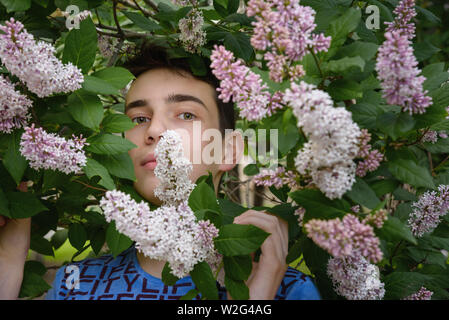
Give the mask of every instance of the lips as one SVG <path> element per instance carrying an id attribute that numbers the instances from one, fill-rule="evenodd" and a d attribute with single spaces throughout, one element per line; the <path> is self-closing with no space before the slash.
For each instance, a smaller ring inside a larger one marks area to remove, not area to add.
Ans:
<path id="1" fill-rule="evenodd" d="M 141 165 L 145 168 L 152 170 L 156 167 L 157 163 L 156 159 L 153 153 L 149 153 L 141 162 Z"/>

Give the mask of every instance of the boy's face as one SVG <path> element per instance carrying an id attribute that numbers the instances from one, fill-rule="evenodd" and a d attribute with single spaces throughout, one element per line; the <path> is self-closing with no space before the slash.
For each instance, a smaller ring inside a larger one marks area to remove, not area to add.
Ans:
<path id="1" fill-rule="evenodd" d="M 201 123 L 201 133 L 208 129 L 214 129 L 219 130 L 219 122 L 218 109 L 214 99 L 215 89 L 205 82 L 195 79 L 191 75 L 181 76 L 168 69 L 154 69 L 141 74 L 133 83 L 126 96 L 126 104 L 125 113 L 138 125 L 125 133 L 125 137 L 135 144 L 138 148 L 130 149 L 129 154 L 133 162 L 137 180 L 134 184 L 135 189 L 146 199 L 155 204 L 160 204 L 160 200 L 154 196 L 154 189 L 160 183 L 154 172 L 155 162 L 150 161 L 143 165 L 146 159 L 151 158 L 162 133 L 167 130 L 175 130 L 182 135 L 184 149 L 184 153 L 193 164 L 193 170 L 190 177 L 193 182 L 202 175 L 207 174 L 210 170 L 214 178 L 214 182 L 218 182 L 219 172 L 229 170 L 232 166 L 220 165 L 219 163 L 205 164 L 202 160 L 199 164 L 192 161 L 193 155 L 199 153 L 209 141 L 202 141 L 201 136 L 193 133 L 194 122 L 198 121 L 195 126 Z"/>

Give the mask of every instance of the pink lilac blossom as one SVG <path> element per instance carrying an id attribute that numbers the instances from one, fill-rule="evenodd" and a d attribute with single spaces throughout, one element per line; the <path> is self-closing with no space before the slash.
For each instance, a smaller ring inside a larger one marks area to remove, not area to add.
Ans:
<path id="1" fill-rule="evenodd" d="M 22 134 L 19 149 L 22 155 L 29 161 L 30 167 L 36 170 L 43 169 L 47 169 L 58 170 L 66 174 L 74 173 L 78 174 L 82 173 L 82 168 L 86 165 L 87 159 L 83 147 L 88 144 L 85 138 L 73 136 L 73 139 L 66 139 L 53 133 L 48 133 L 41 128 L 35 128 L 34 123 L 30 126 L 25 128 L 25 132 Z"/>
<path id="2" fill-rule="evenodd" d="M 277 189 L 281 188 L 285 184 L 289 186 L 289 187 L 293 189 L 298 187 L 296 180 L 296 174 L 291 170 L 286 171 L 284 167 L 279 166 L 275 169 L 263 169 L 259 174 L 255 175 L 253 179 L 254 183 L 258 186 L 266 186 L 268 187 L 273 186 Z"/>
<path id="3" fill-rule="evenodd" d="M 353 160 L 359 152 L 359 137 L 361 133 L 360 128 L 352 119 L 352 114 L 342 107 L 334 108 L 332 98 L 324 91 L 318 89 L 313 85 L 302 81 L 298 84 L 292 83 L 290 88 L 284 92 L 284 103 L 290 106 L 297 119 L 298 127 L 302 129 L 308 140 L 299 151 L 295 159 L 295 167 L 301 175 L 310 175 L 314 184 L 328 197 L 332 199 L 341 197 L 346 191 L 350 190 L 355 180 L 355 172 L 356 166 Z"/>
<path id="4" fill-rule="evenodd" d="M 428 191 L 421 195 L 418 200 L 412 204 L 413 210 L 410 214 L 408 221 L 408 224 L 414 236 L 418 237 L 422 237 L 424 234 L 432 232 L 438 225 L 441 221 L 441 217 L 447 214 L 449 207 L 449 185 L 438 185 L 438 192 L 434 191 Z"/>
<path id="5" fill-rule="evenodd" d="M 363 177 L 369 172 L 375 171 L 380 165 L 380 161 L 384 160 L 384 156 L 377 150 L 371 150 L 371 145 L 368 143 L 371 139 L 371 135 L 367 129 L 361 129 L 362 134 L 359 138 L 359 152 L 357 157 L 361 158 L 364 160 L 357 163 L 356 176 Z"/>
<path id="6" fill-rule="evenodd" d="M 98 47 L 101 54 L 103 56 L 107 58 L 111 58 L 114 54 L 114 52 L 115 48 L 118 43 L 118 42 L 117 38 L 99 34 L 98 37 Z"/>
<path id="7" fill-rule="evenodd" d="M 402 35 L 399 31 L 385 32 L 386 41 L 379 48 L 375 69 L 377 72 L 383 91 L 383 98 L 385 98 L 388 104 L 401 106 L 404 112 L 409 112 L 410 114 L 426 112 L 426 108 L 432 104 L 432 98 L 426 95 L 428 91 L 423 89 L 423 84 L 426 79 L 424 76 L 418 76 L 421 72 L 418 67 L 418 62 L 414 56 L 411 42 L 406 35 Z"/>
<path id="8" fill-rule="evenodd" d="M 32 101 L 26 97 L 26 96 L 15 90 L 14 84 L 10 82 L 10 80 L 0 75 L 0 132 L 9 133 L 14 129 L 26 126 L 31 117 L 29 110 L 32 106 Z"/>
<path id="9" fill-rule="evenodd" d="M 186 17 L 181 19 L 178 24 L 181 33 L 179 38 L 182 43 L 185 50 L 191 53 L 200 53 L 200 47 L 206 43 L 206 32 L 202 30 L 202 28 L 204 23 L 203 12 L 195 8 L 188 13 Z"/>
<path id="10" fill-rule="evenodd" d="M 379 262 L 382 258 L 383 254 L 379 247 L 380 243 L 378 238 L 375 235 L 372 227 L 363 223 L 355 216 L 351 214 L 346 214 L 341 221 L 339 218 L 327 220 L 311 219 L 305 225 L 308 237 L 312 239 L 316 244 L 327 251 L 334 257 L 339 258 L 360 255 L 374 263 Z"/>
<path id="11" fill-rule="evenodd" d="M 433 295 L 433 292 L 429 290 L 424 287 L 421 287 L 417 292 L 407 297 L 402 299 L 403 300 L 431 300 L 431 296 Z"/>
<path id="12" fill-rule="evenodd" d="M 384 22 L 388 26 L 386 30 L 387 32 L 398 31 L 402 34 L 407 36 L 410 40 L 414 38 L 415 34 L 415 27 L 414 23 L 409 23 L 417 14 L 414 8 L 415 4 L 415 0 L 401 0 L 400 2 L 393 12 L 396 16 L 393 22 Z"/>
<path id="13" fill-rule="evenodd" d="M 286 75 L 294 75 L 295 79 L 304 76 L 305 72 L 302 66 L 293 66 L 291 62 L 300 61 L 311 49 L 316 53 L 320 51 L 325 51 L 329 49 L 331 38 L 326 37 L 322 34 L 311 34 L 316 27 L 314 22 L 315 12 L 311 7 L 299 5 L 299 1 L 277 0 L 270 1 L 256 0 L 249 0 L 246 12 L 248 16 L 255 16 L 256 21 L 252 22 L 254 29 L 251 39 L 252 46 L 258 50 L 267 51 L 264 55 L 264 58 L 270 71 L 269 75 L 272 80 L 278 82 L 282 82 Z"/>
<path id="14" fill-rule="evenodd" d="M 219 98 L 225 102 L 229 102 L 232 96 L 232 101 L 235 102 L 240 110 L 240 117 L 244 118 L 250 121 L 258 121 L 271 114 L 273 110 L 279 108 L 279 104 L 272 108 L 273 103 L 278 104 L 279 96 L 273 98 L 268 91 L 268 87 L 262 82 L 261 77 L 253 72 L 239 60 L 235 61 L 233 53 L 225 49 L 225 47 L 215 45 L 211 55 L 211 64 L 212 72 L 220 81 L 220 88 L 216 88 L 219 93 Z"/>
<path id="15" fill-rule="evenodd" d="M 384 209 L 380 209 L 376 211 L 376 212 L 368 214 L 362 221 L 362 223 L 367 224 L 371 224 L 375 226 L 376 228 L 380 229 L 388 218 L 388 211 Z"/>
<path id="16" fill-rule="evenodd" d="M 195 186 L 191 181 L 189 177 L 193 167 L 191 163 L 184 155 L 181 135 L 171 129 L 164 132 L 155 149 L 155 156 L 157 160 L 157 164 L 154 170 L 155 176 L 160 180 L 160 184 L 155 189 L 154 194 L 166 204 L 175 205 L 183 201 L 187 200 L 191 192 Z"/>
<path id="17" fill-rule="evenodd" d="M 333 283 L 335 292 L 349 300 L 382 300 L 385 294 L 384 284 L 380 280 L 380 273 L 377 266 L 368 262 L 363 256 L 358 255 L 339 258 L 330 258 L 328 262 L 327 272 Z"/>
<path id="18" fill-rule="evenodd" d="M 41 41 L 36 42 L 33 36 L 26 31 L 22 23 L 11 18 L 10 20 L 5 22 L 6 26 L 0 26 L 0 29 L 6 34 L 0 34 L 0 58 L 2 62 L 11 74 L 17 76 L 28 88 L 32 92 L 41 98 L 57 93 L 63 92 L 65 93 L 78 90 L 84 80 L 83 76 L 80 70 L 71 63 L 64 64 L 55 57 L 55 49 L 51 44 Z"/>
<path id="19" fill-rule="evenodd" d="M 117 230 L 135 241 L 136 249 L 149 258 L 168 262 L 172 271 L 172 274 L 180 278 L 185 277 L 197 263 L 208 259 L 212 262 L 217 259 L 212 239 L 218 235 L 218 230 L 208 221 L 197 221 L 193 212 L 185 202 L 181 202 L 178 206 L 164 205 L 155 210 L 151 211 L 146 202 L 137 203 L 127 194 L 117 190 L 106 191 L 105 195 L 100 201 L 100 206 L 104 213 L 107 222 L 115 221 Z"/>

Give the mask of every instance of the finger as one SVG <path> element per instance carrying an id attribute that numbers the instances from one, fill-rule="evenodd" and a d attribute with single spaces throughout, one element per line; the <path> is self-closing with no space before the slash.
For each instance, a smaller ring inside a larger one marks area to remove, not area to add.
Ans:
<path id="1" fill-rule="evenodd" d="M 271 257 L 276 258 L 280 261 L 285 260 L 285 249 L 283 248 L 281 235 L 280 234 L 280 228 L 279 223 L 276 217 L 262 212 L 255 211 L 244 215 L 239 216 L 239 218 L 234 220 L 237 224 L 250 224 L 255 226 L 271 234 L 264 242 L 261 247 L 262 253 Z"/>

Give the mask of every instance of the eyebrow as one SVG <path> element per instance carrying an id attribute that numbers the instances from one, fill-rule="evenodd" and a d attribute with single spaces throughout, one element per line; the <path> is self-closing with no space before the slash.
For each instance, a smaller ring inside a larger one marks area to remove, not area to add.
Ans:
<path id="1" fill-rule="evenodd" d="M 209 111 L 205 103 L 200 99 L 194 96 L 186 94 L 172 94 L 174 93 L 170 94 L 165 98 L 165 102 L 168 104 L 178 103 L 181 102 L 190 101 L 195 102 L 201 105 L 208 111 Z M 129 111 L 129 110 L 133 108 L 140 107 L 148 106 L 148 100 L 144 99 L 140 99 L 131 102 L 125 106 L 125 113 Z"/>

